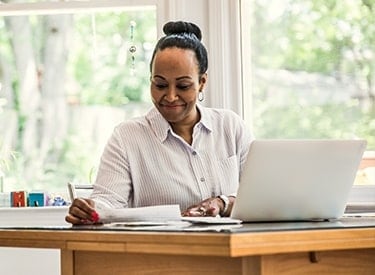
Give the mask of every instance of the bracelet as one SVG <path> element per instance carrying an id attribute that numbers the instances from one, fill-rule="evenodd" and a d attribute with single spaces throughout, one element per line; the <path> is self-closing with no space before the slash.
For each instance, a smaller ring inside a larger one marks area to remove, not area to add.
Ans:
<path id="1" fill-rule="evenodd" d="M 221 211 L 220 212 L 220 216 L 224 216 L 227 211 L 229 207 L 229 202 L 230 204 L 229 198 L 225 195 L 219 195 L 221 196 L 217 196 L 217 198 L 221 199 L 224 205 L 224 209 Z"/>

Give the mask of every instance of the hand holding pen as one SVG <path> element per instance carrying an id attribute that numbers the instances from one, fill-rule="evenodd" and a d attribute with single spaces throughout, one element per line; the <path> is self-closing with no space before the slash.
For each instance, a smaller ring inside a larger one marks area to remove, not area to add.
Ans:
<path id="1" fill-rule="evenodd" d="M 95 204 L 93 200 L 85 198 L 75 198 L 72 203 L 69 209 L 68 215 L 65 218 L 66 221 L 74 225 L 85 224 L 90 224 L 97 223 L 99 219 L 99 217 L 95 209 Z"/>

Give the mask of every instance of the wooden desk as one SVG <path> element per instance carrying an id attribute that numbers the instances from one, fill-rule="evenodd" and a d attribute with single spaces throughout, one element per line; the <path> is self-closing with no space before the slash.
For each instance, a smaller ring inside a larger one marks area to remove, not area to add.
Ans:
<path id="1" fill-rule="evenodd" d="M 375 274 L 375 218 L 372 226 L 332 228 L 274 230 L 272 226 L 268 231 L 254 229 L 251 225 L 244 225 L 243 229 L 233 232 L 157 232 L 123 231 L 80 230 L 64 229 L 0 229 L 0 246 L 40 248 L 56 248 L 61 250 L 61 270 L 63 275 L 82 274 L 99 274 L 104 275 L 117 274 L 256 274 Z"/>

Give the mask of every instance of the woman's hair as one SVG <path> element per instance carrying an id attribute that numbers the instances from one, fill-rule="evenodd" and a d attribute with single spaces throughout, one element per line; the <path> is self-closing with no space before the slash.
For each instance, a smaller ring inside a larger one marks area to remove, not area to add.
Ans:
<path id="1" fill-rule="evenodd" d="M 155 47 L 150 64 L 150 71 L 152 71 L 152 66 L 156 52 L 163 49 L 175 47 L 183 49 L 189 49 L 195 52 L 196 57 L 198 62 L 199 70 L 200 75 L 204 74 L 207 70 L 208 66 L 208 62 L 207 51 L 205 47 L 201 42 L 202 36 L 201 30 L 198 26 L 193 23 L 180 21 L 175 22 L 169 22 L 164 25 L 163 30 L 165 36 L 159 39 Z"/>

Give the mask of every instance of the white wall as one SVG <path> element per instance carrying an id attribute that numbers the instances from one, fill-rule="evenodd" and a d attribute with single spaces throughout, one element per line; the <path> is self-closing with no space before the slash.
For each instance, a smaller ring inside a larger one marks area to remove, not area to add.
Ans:
<path id="1" fill-rule="evenodd" d="M 20 275 L 24 274 L 33 275 L 41 275 L 45 274 L 52 275 L 60 275 L 60 251 L 55 249 L 39 249 L 17 248 L 6 248 L 2 247 L 0 250 L 0 262 L 1 274 L 6 275 Z"/>

